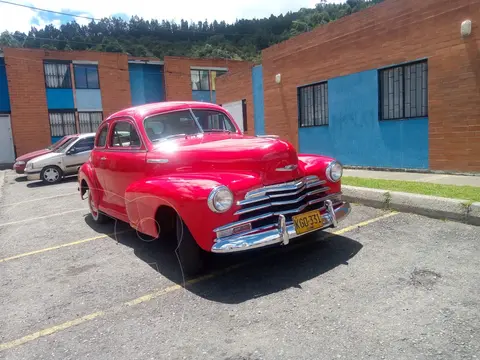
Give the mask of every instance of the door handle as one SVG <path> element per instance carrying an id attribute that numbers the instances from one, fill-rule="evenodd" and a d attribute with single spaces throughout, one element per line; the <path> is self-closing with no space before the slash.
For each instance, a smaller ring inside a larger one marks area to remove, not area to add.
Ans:
<path id="1" fill-rule="evenodd" d="M 101 157 L 100 160 L 103 161 L 107 159 L 106 157 Z"/>

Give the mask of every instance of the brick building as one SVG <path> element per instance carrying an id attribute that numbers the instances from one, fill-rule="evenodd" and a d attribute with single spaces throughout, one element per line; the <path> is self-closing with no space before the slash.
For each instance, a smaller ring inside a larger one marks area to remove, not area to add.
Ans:
<path id="1" fill-rule="evenodd" d="M 194 100 L 216 102 L 216 77 L 228 72 L 233 73 L 250 67 L 251 63 L 239 61 L 169 57 L 163 59 L 130 57 L 124 54 L 78 51 L 54 51 L 37 49 L 4 48 L 0 55 L 0 163 L 12 163 L 16 156 L 45 147 L 65 135 L 74 133 L 95 131 L 99 123 L 111 113 L 133 105 L 169 100 Z"/>
<path id="2" fill-rule="evenodd" d="M 255 134 L 276 134 L 292 142 L 300 152 L 324 154 L 336 157 L 346 165 L 385 168 L 400 168 L 476 172 L 480 172 L 480 0 L 385 0 L 384 2 L 268 48 L 262 52 L 262 65 L 222 77 L 217 81 L 217 99 L 219 103 L 246 100 L 247 112 L 253 113 L 253 128 Z M 465 20 L 471 20 L 471 34 L 462 36 L 460 29 Z"/>

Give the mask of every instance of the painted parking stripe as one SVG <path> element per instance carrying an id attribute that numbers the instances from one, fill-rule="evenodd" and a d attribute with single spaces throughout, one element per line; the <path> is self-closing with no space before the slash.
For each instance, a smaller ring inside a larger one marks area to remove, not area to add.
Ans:
<path id="1" fill-rule="evenodd" d="M 79 195 L 79 193 L 77 192 L 75 193 L 71 193 L 56 195 L 47 197 L 39 198 L 28 200 L 17 202 L 11 204 L 7 204 L 0 206 L 0 209 L 3 208 L 20 205 L 23 204 L 27 203 L 32 202 L 47 200 L 61 197 L 65 197 L 75 195 Z"/>
<path id="2" fill-rule="evenodd" d="M 81 211 L 89 211 L 89 209 L 87 208 L 81 208 L 79 209 L 71 210 L 59 213 L 44 216 L 25 219 L 6 223 L 0 224 L 0 227 L 19 224 L 26 222 L 44 219 L 47 218 L 59 216 L 70 213 Z"/>
<path id="3" fill-rule="evenodd" d="M 119 308 L 131 307 L 143 303 L 148 302 L 156 298 L 181 289 L 202 281 L 213 278 L 249 264 L 249 261 L 243 263 L 237 264 L 219 271 L 186 281 L 183 286 L 178 284 L 167 287 L 147 294 L 132 300 L 128 301 L 104 311 L 97 312 L 51 327 L 47 328 L 12 341 L 0 344 L 0 351 L 14 348 L 42 337 L 48 336 L 105 315 L 112 312 L 118 311 Z M 343 234 L 361 227 L 363 227 L 378 221 L 399 214 L 393 211 L 384 215 L 365 221 L 355 224 L 331 233 L 330 236 Z M 295 247 L 299 247 L 309 243 L 297 243 Z M 266 257 L 275 255 L 271 253 Z"/>

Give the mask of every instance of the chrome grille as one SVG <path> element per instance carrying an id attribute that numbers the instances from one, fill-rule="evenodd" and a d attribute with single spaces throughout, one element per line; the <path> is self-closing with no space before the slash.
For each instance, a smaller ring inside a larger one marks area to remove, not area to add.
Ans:
<path id="1" fill-rule="evenodd" d="M 268 186 L 253 190 L 247 193 L 244 199 L 237 202 L 241 208 L 234 213 L 239 216 L 239 222 L 252 222 L 252 227 L 256 228 L 276 223 L 279 215 L 281 214 L 285 216 L 287 222 L 290 222 L 293 215 L 310 210 L 324 208 L 324 201 L 333 195 L 325 195 L 330 188 L 324 185 L 326 181 L 321 180 L 316 176 L 309 176 L 292 182 L 279 184 Z"/>

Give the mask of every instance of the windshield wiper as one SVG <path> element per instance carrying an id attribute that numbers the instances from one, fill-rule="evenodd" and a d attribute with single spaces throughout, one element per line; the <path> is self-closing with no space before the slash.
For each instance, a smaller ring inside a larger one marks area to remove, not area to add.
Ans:
<path id="1" fill-rule="evenodd" d="M 231 133 L 231 131 L 230 130 L 222 129 L 207 129 L 203 131 L 206 132 L 224 132 Z"/>
<path id="2" fill-rule="evenodd" d="M 188 136 L 187 134 L 183 133 L 179 134 L 175 134 L 171 135 L 165 137 L 152 140 L 152 142 L 157 142 L 166 140 L 179 137 L 184 137 Z"/>

